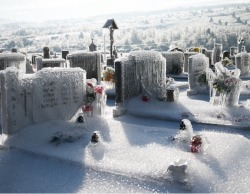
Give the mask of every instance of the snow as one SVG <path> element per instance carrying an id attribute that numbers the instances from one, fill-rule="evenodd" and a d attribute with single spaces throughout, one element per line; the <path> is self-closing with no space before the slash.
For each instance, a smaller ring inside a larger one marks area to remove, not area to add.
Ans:
<path id="1" fill-rule="evenodd" d="M 112 113 L 114 106 L 114 101 L 109 99 L 105 116 L 87 117 L 85 123 L 76 123 L 77 113 L 70 122 L 58 120 L 31 125 L 23 129 L 17 134 L 7 137 L 3 135 L 0 138 L 0 145 L 4 146 L 0 149 L 0 177 L 0 192 L 84 192 L 88 193 L 99 192 L 127 192 L 131 193 L 138 192 L 165 192 L 250 192 L 249 183 L 250 160 L 249 139 L 250 135 L 248 130 L 213 125 L 195 124 L 191 121 L 194 134 L 198 134 L 207 139 L 208 143 L 207 149 L 201 153 L 191 153 L 189 144 L 184 142 L 172 141 L 171 137 L 179 133 L 180 121 L 174 122 L 159 120 L 137 118 L 129 115 L 113 118 Z M 172 182 L 168 172 L 168 167 L 180 161 L 187 164 L 187 183 L 183 184 Z M 59 131 L 67 135 L 76 133 L 77 138 L 72 142 L 62 142 L 57 145 L 50 142 L 52 137 Z M 96 145 L 89 142 L 94 131 L 100 134 L 100 142 Z M 151 101 L 142 103 L 145 109 L 139 109 L 142 113 L 148 111 L 147 107 L 150 103 L 159 108 L 156 102 Z M 137 102 L 136 108 L 143 106 Z M 162 102 L 168 105 L 174 103 Z M 170 111 L 172 115 L 177 114 Z"/>

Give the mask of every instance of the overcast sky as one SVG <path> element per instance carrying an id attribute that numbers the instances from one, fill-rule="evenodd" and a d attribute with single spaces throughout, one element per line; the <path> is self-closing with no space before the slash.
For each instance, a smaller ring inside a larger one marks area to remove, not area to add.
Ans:
<path id="1" fill-rule="evenodd" d="M 164 9 L 180 7 L 184 7 L 201 6 L 207 4 L 232 3 L 236 3 L 249 2 L 249 0 L 185 0 L 0 0 L 0 19 L 14 20 L 23 21 L 38 21 L 62 19 L 71 18 L 83 18 L 91 16 L 124 12 L 137 11 L 160 10 Z"/>

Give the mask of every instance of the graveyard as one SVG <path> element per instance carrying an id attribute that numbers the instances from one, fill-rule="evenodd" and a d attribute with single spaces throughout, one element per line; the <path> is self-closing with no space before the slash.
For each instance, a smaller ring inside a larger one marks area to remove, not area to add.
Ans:
<path id="1" fill-rule="evenodd" d="M 250 192 L 249 184 L 250 158 L 250 80 L 250 55 L 242 37 L 238 37 L 237 45 L 231 45 L 230 50 L 224 50 L 223 44 L 214 41 L 213 48 L 195 46 L 191 48 L 173 48 L 159 51 L 155 50 L 133 50 L 118 56 L 113 35 L 120 29 L 114 19 L 108 19 L 102 28 L 109 30 L 109 54 L 98 49 L 93 39 L 87 50 L 61 50 L 61 53 L 51 51 L 49 46 L 44 46 L 41 53 L 26 53 L 15 48 L 0 51 L 0 177 L 0 192 L 15 193 L 55 192 L 60 193 L 118 193 L 122 192 L 133 193 L 224 193 L 229 192 L 246 193 Z"/>

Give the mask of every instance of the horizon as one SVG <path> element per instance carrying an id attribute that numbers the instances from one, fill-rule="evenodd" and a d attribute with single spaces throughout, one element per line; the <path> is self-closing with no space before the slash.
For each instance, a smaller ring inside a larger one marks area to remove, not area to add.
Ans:
<path id="1" fill-rule="evenodd" d="M 67 0 L 54 1 L 46 0 L 41 1 L 25 0 L 1 0 L 1 4 L 0 13 L 1 11 L 0 19 L 13 22 L 42 22 L 52 20 L 79 19 L 104 15 L 121 14 L 132 12 L 142 12 L 151 11 L 172 9 L 179 8 L 189 8 L 207 6 L 228 4 L 249 3 L 249 1 L 245 0 L 221 0 L 218 4 L 218 0 L 204 0 L 201 4 L 200 0 L 192 0 L 186 1 L 180 0 L 176 0 L 173 2 L 170 0 L 156 0 L 152 1 L 144 0 L 136 0 L 136 5 L 134 0 L 128 0 L 124 1 L 120 0 L 104 0 L 106 1 L 94 0 L 90 1 L 84 0 L 73 0 L 70 2 Z"/>

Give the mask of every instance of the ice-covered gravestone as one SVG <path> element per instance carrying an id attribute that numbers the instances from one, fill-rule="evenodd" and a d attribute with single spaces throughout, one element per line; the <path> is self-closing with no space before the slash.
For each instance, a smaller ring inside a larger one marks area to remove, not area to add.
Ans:
<path id="1" fill-rule="evenodd" d="M 188 65 L 189 57 L 193 55 L 196 55 L 198 53 L 196 52 L 185 52 L 184 55 L 184 72 L 188 72 Z"/>
<path id="2" fill-rule="evenodd" d="M 219 62 L 215 64 L 216 71 L 215 75 L 211 69 L 207 69 L 207 77 L 210 88 L 210 103 L 215 104 L 213 105 L 230 106 L 237 106 L 238 104 L 240 93 L 242 82 L 239 78 L 240 74 L 240 70 L 239 69 L 231 70 L 231 71 L 224 67 L 223 66 L 220 62 Z"/>
<path id="3" fill-rule="evenodd" d="M 171 74 L 178 75 L 182 73 L 183 71 L 184 57 L 184 53 L 180 51 L 173 51 L 169 52 L 162 52 L 163 57 L 166 59 L 166 74 Z"/>
<path id="4" fill-rule="evenodd" d="M 37 71 L 47 67 L 52 67 L 50 68 L 59 67 L 64 68 L 66 67 L 66 63 L 65 59 L 61 58 L 53 58 L 47 59 L 49 58 L 42 59 L 44 58 L 38 56 L 35 58 L 36 62 L 36 69 Z"/>
<path id="5" fill-rule="evenodd" d="M 162 54 L 156 51 L 135 51 L 129 53 L 128 57 L 120 58 L 115 61 L 115 78 L 116 100 L 117 108 L 113 115 L 121 115 L 124 111 L 123 106 L 126 102 L 128 100 L 132 97 L 138 95 L 142 93 L 163 101 L 166 97 L 166 61 L 162 55 Z"/>
<path id="6" fill-rule="evenodd" d="M 8 67 L 15 67 L 23 71 L 24 72 L 26 72 L 26 56 L 20 53 L 0 53 L 0 70 L 3 70 L 7 68 Z"/>
<path id="7" fill-rule="evenodd" d="M 189 57 L 189 71 L 188 69 L 189 74 L 188 75 L 189 89 L 187 92 L 188 95 L 194 95 L 200 93 L 207 93 L 208 91 L 208 86 L 206 78 L 206 70 L 209 66 L 208 58 L 203 54 L 200 53 Z"/>
<path id="8" fill-rule="evenodd" d="M 1 88 L 1 117 L 3 133 L 6 134 L 12 134 L 18 132 L 22 128 L 33 123 L 52 120 L 69 120 L 77 111 L 84 104 L 86 85 L 86 72 L 80 68 L 71 68 L 67 69 L 63 68 L 45 68 L 34 74 L 25 74 L 15 68 L 12 67 L 0 72 Z"/>
<path id="9" fill-rule="evenodd" d="M 241 75 L 248 75 L 250 70 L 250 54 L 245 52 L 244 52 L 237 54 L 235 57 L 235 59 L 236 67 L 241 70 Z"/>
<path id="10" fill-rule="evenodd" d="M 213 63 L 215 64 L 217 62 L 221 61 L 222 49 L 222 44 L 216 43 L 214 44 L 213 55 Z"/>
<path id="11" fill-rule="evenodd" d="M 207 58 L 208 56 L 209 62 L 209 68 L 213 68 L 214 63 L 213 62 L 213 50 L 206 50 L 206 54 L 205 54 Z"/>
<path id="12" fill-rule="evenodd" d="M 101 81 L 101 68 L 102 70 L 101 63 L 101 53 L 97 52 L 76 52 L 67 55 L 67 60 L 69 60 L 70 66 L 71 67 L 79 67 L 83 69 L 87 72 L 87 79 L 89 79 L 93 78 L 97 79 L 98 85 Z"/>

